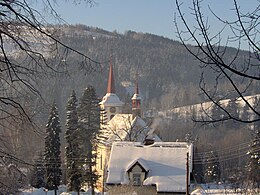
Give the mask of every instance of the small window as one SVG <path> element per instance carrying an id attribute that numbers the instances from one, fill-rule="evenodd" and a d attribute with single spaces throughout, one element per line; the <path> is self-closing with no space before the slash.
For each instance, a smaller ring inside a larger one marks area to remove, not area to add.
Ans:
<path id="1" fill-rule="evenodd" d="M 141 174 L 133 174 L 133 185 L 137 185 L 140 186 L 141 184 Z"/>

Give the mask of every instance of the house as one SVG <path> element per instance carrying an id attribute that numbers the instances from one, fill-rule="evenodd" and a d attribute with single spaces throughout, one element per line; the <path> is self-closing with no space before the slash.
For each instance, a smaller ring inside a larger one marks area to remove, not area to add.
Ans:
<path id="1" fill-rule="evenodd" d="M 108 164 L 108 175 L 106 180 L 106 184 L 108 188 L 108 192 L 112 192 L 112 194 L 118 194 L 132 191 L 134 193 L 142 195 L 146 193 L 151 195 L 154 194 L 186 194 L 186 179 L 188 179 L 188 185 L 190 185 L 190 176 L 192 168 L 193 145 L 185 142 L 156 142 L 146 145 L 141 142 L 114 142 L 112 146 L 111 152 Z M 187 161 L 187 153 L 189 159 Z"/>
<path id="2" fill-rule="evenodd" d="M 104 187 L 103 185 L 106 179 L 107 174 L 107 165 L 112 145 L 114 142 L 123 141 L 132 141 L 136 142 L 138 141 L 142 142 L 146 137 L 149 137 L 151 141 L 161 141 L 159 137 L 154 133 L 154 129 L 150 128 L 142 118 L 141 103 L 141 98 L 139 94 L 139 89 L 137 79 L 136 81 L 135 92 L 132 98 L 132 113 L 122 114 L 122 108 L 124 104 L 119 98 L 116 93 L 115 86 L 115 82 L 113 72 L 113 67 L 111 59 L 108 79 L 107 92 L 100 103 L 101 110 L 104 110 L 105 115 L 101 115 L 101 119 L 102 123 L 101 126 L 100 141 L 97 148 L 97 159 L 96 170 L 99 176 L 100 176 L 97 185 L 98 190 L 104 191 Z"/>

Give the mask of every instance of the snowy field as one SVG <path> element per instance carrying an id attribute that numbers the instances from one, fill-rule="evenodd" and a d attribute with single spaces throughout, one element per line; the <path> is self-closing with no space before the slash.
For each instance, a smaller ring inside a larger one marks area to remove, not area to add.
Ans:
<path id="1" fill-rule="evenodd" d="M 233 189 L 209 189 L 205 190 L 201 188 L 198 188 L 194 190 L 191 194 L 192 195 L 221 195 L 225 194 L 230 195 L 241 195 L 244 193 L 238 193 L 240 192 L 235 193 Z"/>
<path id="2" fill-rule="evenodd" d="M 244 192 L 240 189 L 236 189 L 236 190 L 230 186 L 224 185 L 213 185 L 203 184 L 196 188 L 191 192 L 191 195 L 225 195 L 240 195 L 244 194 L 251 195 L 259 195 L 260 190 L 256 191 L 246 192 L 246 193 Z"/>
<path id="3" fill-rule="evenodd" d="M 237 192 L 235 192 L 235 190 L 229 186 L 221 185 L 211 185 L 203 184 L 196 188 L 191 192 L 191 195 L 235 195 L 240 195 L 245 194 L 245 192 L 238 192 L 241 190 L 237 190 Z M 54 191 L 51 191 L 45 192 L 43 188 L 37 189 L 35 189 L 31 188 L 33 189 L 23 191 L 20 195 L 54 195 Z M 58 195 L 77 195 L 77 193 L 75 192 L 66 192 L 66 188 L 65 186 L 61 186 L 58 191 Z M 260 188 L 258 192 L 246 193 L 247 195 L 259 195 L 260 190 Z M 80 195 L 89 195 L 92 193 L 88 192 L 81 192 Z M 97 195 L 100 195 L 100 193 L 97 193 Z M 108 194 L 106 193 L 106 195 L 110 195 Z M 131 194 L 126 194 L 129 195 Z"/>
<path id="4" fill-rule="evenodd" d="M 54 195 L 54 191 L 44 191 L 44 188 L 37 189 L 33 188 L 32 188 L 28 190 L 24 190 L 20 195 Z M 65 192 L 67 191 L 66 186 L 60 186 L 57 194 L 60 195 L 77 195 L 77 193 L 75 192 Z M 91 195 L 91 193 L 89 192 L 81 192 L 80 195 Z M 98 195 L 98 193 L 96 194 Z"/>

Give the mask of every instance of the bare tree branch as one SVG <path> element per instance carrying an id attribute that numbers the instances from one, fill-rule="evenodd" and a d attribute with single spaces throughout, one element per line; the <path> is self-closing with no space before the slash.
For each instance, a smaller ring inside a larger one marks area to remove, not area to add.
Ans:
<path id="1" fill-rule="evenodd" d="M 183 4 L 176 0 L 177 14 L 174 20 L 177 31 L 177 36 L 184 46 L 201 64 L 201 68 L 205 69 L 204 74 L 208 73 L 211 69 L 215 75 L 215 84 L 213 87 L 209 82 L 206 86 L 207 82 L 203 76 L 201 78 L 200 87 L 203 92 L 210 101 L 221 109 L 226 115 L 224 118 L 218 119 L 211 119 L 208 121 L 204 119 L 199 122 L 217 122 L 231 119 L 239 122 L 252 123 L 260 120 L 260 113 L 244 96 L 250 92 L 250 89 L 253 83 L 259 84 L 260 79 L 259 60 L 259 32 L 258 28 L 259 22 L 259 6 L 249 13 L 242 14 L 236 0 L 234 0 L 234 13 L 237 19 L 235 21 L 225 20 L 220 17 L 209 7 L 211 14 L 223 25 L 218 32 L 211 32 L 210 23 L 201 9 L 203 1 L 199 0 L 193 0 L 192 2 L 191 13 L 194 17 L 196 24 L 192 25 L 189 25 L 182 9 Z M 223 85 L 223 81 L 228 82 L 231 89 L 230 92 L 226 91 L 228 99 L 232 97 L 228 94 L 236 91 L 236 99 L 239 98 L 244 102 L 255 115 L 252 119 L 246 121 L 231 114 L 219 103 L 220 101 L 218 92 L 221 91 L 220 86 Z M 241 41 L 247 42 L 249 49 L 247 56 L 247 60 L 241 60 L 241 56 L 245 56 L 245 51 L 241 51 Z M 230 45 L 234 45 L 234 43 L 237 43 L 237 50 L 230 57 Z M 221 45 L 223 37 L 226 37 L 227 29 L 228 27 L 230 35 L 227 36 L 225 45 Z M 192 40 L 195 44 L 197 50 L 194 50 L 187 42 Z M 180 22 L 185 27 L 181 28 Z M 244 87 L 240 86 L 243 81 Z"/>

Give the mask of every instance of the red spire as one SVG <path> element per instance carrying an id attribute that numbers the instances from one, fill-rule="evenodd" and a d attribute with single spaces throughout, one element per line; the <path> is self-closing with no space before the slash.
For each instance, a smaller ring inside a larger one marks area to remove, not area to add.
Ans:
<path id="1" fill-rule="evenodd" d="M 132 112 L 134 116 L 139 116 L 140 118 L 141 114 L 141 97 L 139 95 L 138 79 L 138 74 L 136 74 L 136 80 L 135 89 L 135 93 L 132 98 Z"/>
<path id="2" fill-rule="evenodd" d="M 138 77 L 136 75 L 136 83 L 135 90 L 135 94 L 139 94 L 138 80 Z"/>
<path id="3" fill-rule="evenodd" d="M 107 93 L 115 93 L 114 79 L 113 72 L 112 57 L 110 59 L 110 66 L 109 75 L 108 82 Z"/>

